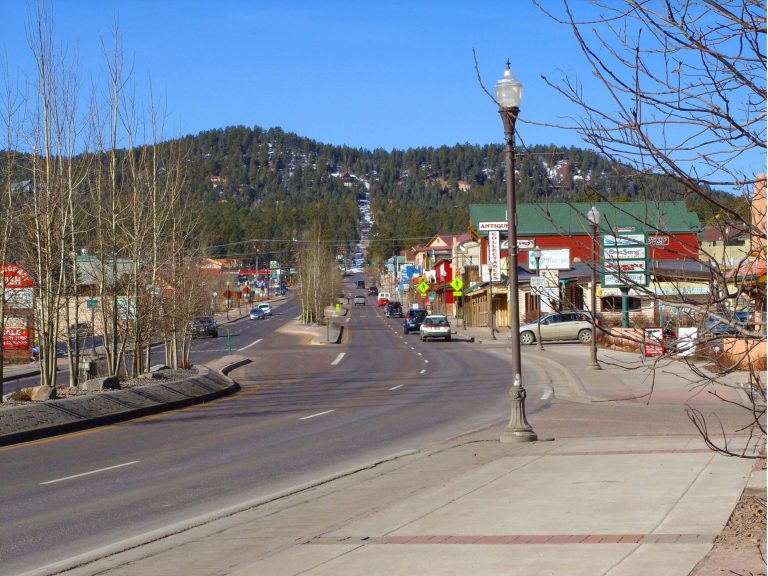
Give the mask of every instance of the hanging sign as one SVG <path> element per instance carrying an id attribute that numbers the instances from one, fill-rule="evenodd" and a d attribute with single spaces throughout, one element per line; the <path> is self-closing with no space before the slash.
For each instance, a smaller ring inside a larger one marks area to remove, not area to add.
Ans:
<path id="1" fill-rule="evenodd" d="M 500 236 L 499 231 L 490 231 L 488 234 L 488 249 L 489 253 L 488 256 L 491 280 L 493 282 L 499 282 L 501 278 L 500 247 Z"/>

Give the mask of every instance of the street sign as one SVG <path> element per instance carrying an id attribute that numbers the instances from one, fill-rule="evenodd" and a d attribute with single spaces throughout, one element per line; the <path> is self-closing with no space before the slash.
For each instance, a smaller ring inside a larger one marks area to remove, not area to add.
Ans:
<path id="1" fill-rule="evenodd" d="M 423 296 L 429 289 L 429 285 L 426 281 L 422 280 L 418 285 L 417 287 L 420 292 L 421 292 Z"/>
<path id="2" fill-rule="evenodd" d="M 453 289 L 455 291 L 461 292 L 462 289 L 464 284 L 462 280 L 459 278 L 454 278 L 450 283 L 450 285 Z"/>
<path id="3" fill-rule="evenodd" d="M 530 277 L 530 284 L 531 288 L 543 288 L 547 287 L 547 279 L 544 277 Z"/>
<path id="4" fill-rule="evenodd" d="M 452 294 L 455 297 L 461 297 L 463 294 L 463 292 L 461 291 L 453 291 Z"/>

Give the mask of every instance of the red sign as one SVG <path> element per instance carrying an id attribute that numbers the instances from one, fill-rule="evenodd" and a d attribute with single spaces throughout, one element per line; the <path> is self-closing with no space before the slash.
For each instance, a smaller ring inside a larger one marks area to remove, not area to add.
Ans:
<path id="1" fill-rule="evenodd" d="M 233 294 L 231 291 L 227 290 L 225 290 L 222 295 L 223 295 L 224 298 L 229 299 L 231 298 Z"/>
<path id="2" fill-rule="evenodd" d="M 646 357 L 662 356 L 664 351 L 663 344 L 664 333 L 662 327 L 654 327 L 650 328 L 644 328 L 643 333 L 643 349 L 645 358 Z"/>
<path id="3" fill-rule="evenodd" d="M 244 294 L 248 294 L 250 292 L 250 288 L 248 286 L 244 286 L 242 289 L 242 291 Z"/>
<path id="4" fill-rule="evenodd" d="M 3 348 L 8 350 L 13 349 L 28 349 L 30 344 L 29 335 L 29 330 L 25 328 L 10 328 L 6 327 L 3 331 Z"/>
<path id="5" fill-rule="evenodd" d="M 3 270 L 6 286 L 8 288 L 29 288 L 33 287 L 34 283 L 32 278 L 26 270 L 14 264 L 7 264 L 4 270 L 0 265 L 0 270 Z"/>

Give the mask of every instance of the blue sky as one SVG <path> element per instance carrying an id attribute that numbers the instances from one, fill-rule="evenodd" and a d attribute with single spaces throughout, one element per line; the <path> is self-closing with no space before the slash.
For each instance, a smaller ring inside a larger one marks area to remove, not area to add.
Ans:
<path id="1" fill-rule="evenodd" d="M 581 145 L 576 134 L 528 125 L 525 121 L 556 122 L 569 112 L 562 99 L 545 86 L 540 75 L 556 75 L 563 71 L 590 78 L 569 31 L 551 22 L 528 0 L 484 1 L 452 1 L 340 2 L 336 1 L 50 0 L 57 42 L 78 56 L 83 78 L 97 80 L 105 67 L 101 41 L 111 43 L 115 22 L 119 23 L 125 57 L 131 64 L 139 101 L 150 77 L 156 93 L 164 98 L 167 115 L 165 133 L 170 137 L 234 125 L 277 127 L 326 143 L 371 149 L 450 145 L 467 142 L 474 144 L 501 143 L 504 135 L 495 105 L 481 89 L 474 69 L 473 48 L 477 54 L 482 77 L 489 90 L 502 74 L 507 57 L 524 88 L 518 132 L 527 144 Z M 28 2 L 1 0 L 0 58 L 8 61 L 11 74 L 18 79 L 34 70 L 26 37 Z"/>

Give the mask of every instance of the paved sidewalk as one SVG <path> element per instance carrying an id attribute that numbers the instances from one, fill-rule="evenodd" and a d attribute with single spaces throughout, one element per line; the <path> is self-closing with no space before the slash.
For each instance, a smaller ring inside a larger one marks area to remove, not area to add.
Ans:
<path id="1" fill-rule="evenodd" d="M 671 434 L 650 430 L 643 436 L 612 435 L 571 437 L 525 444 L 500 444 L 500 429 L 491 429 L 442 445 L 407 454 L 281 494 L 219 513 L 218 519 L 207 517 L 171 527 L 169 539 L 147 534 L 147 546 L 134 539 L 109 548 L 110 558 L 81 566 L 65 574 L 210 576 L 214 575 L 259 576 L 448 575 L 689 576 L 706 557 L 748 482 L 765 490 L 765 473 L 752 473 L 752 461 L 720 456 L 707 449 L 698 434 Z M 612 399 L 624 406 L 642 403 L 714 402 L 718 400 L 691 389 L 683 364 L 671 363 L 651 372 L 636 354 L 600 350 L 601 371 L 588 368 L 589 347 L 574 345 L 546 345 L 543 353 L 530 346 L 523 350 L 523 363 L 533 362 L 548 375 L 556 398 L 576 406 Z M 505 355 L 509 345 L 503 340 L 480 343 L 481 334 L 460 331 L 456 340 L 475 335 L 475 344 Z M 758 573 L 760 567 L 722 565 L 720 573 L 746 569 Z M 740 388 L 725 384 L 720 392 L 742 399 Z M 652 374 L 654 395 L 647 397 Z"/>

